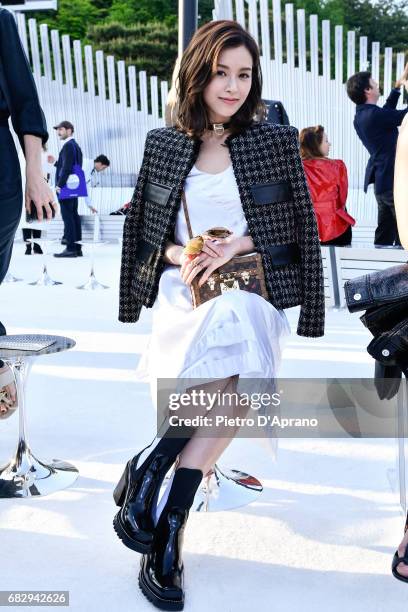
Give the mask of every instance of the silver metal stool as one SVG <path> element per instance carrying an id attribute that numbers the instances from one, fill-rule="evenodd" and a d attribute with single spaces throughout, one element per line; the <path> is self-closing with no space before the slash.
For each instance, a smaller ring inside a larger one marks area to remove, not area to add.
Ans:
<path id="1" fill-rule="evenodd" d="M 195 496 L 192 508 L 196 512 L 205 511 L 220 511 L 232 509 L 247 505 L 258 499 L 259 494 L 264 490 L 261 482 L 255 477 L 236 469 L 221 468 L 218 464 L 215 464 L 213 469 L 206 474 Z"/>
<path id="2" fill-rule="evenodd" d="M 13 283 L 22 281 L 23 279 L 15 277 L 14 275 L 9 272 L 7 272 L 7 273 L 4 279 L 3 278 L 3 283 Z"/>
<path id="3" fill-rule="evenodd" d="M 201 484 L 196 493 L 192 507 L 192 511 L 203 512 L 212 512 L 229 510 L 247 505 L 257 500 L 263 489 L 261 482 L 255 477 L 236 469 L 221 468 L 218 464 L 215 464 L 213 469 L 208 472 L 204 477 Z M 166 476 L 161 487 L 160 497 L 165 490 L 171 478 L 176 467 L 176 465 L 171 468 Z"/>
<path id="4" fill-rule="evenodd" d="M 25 409 L 25 392 L 28 374 L 34 357 L 68 350 L 75 345 L 75 341 L 69 338 L 58 336 L 30 335 L 11 335 L 0 337 L 0 358 L 12 368 L 15 380 L 19 413 L 19 437 L 15 454 L 6 464 L 0 467 L 0 498 L 43 496 L 68 487 L 75 482 L 78 476 L 78 470 L 71 464 L 55 458 L 50 463 L 39 459 L 32 453 L 27 437 L 27 431 Z M 28 350 L 36 342 L 53 342 L 41 350 Z"/>
<path id="5" fill-rule="evenodd" d="M 42 273 L 39 279 L 36 281 L 28 283 L 29 285 L 36 286 L 52 286 L 64 284 L 62 282 L 53 280 L 49 275 L 47 268 L 46 257 L 48 254 L 48 250 L 47 245 L 58 242 L 56 239 L 48 240 L 42 237 L 40 238 L 27 239 L 27 242 L 35 243 L 39 244 L 43 252 L 42 258 L 43 262 L 43 266 Z"/>
<path id="6" fill-rule="evenodd" d="M 95 278 L 94 269 L 94 248 L 107 243 L 109 241 L 100 241 L 96 240 L 90 241 L 82 241 L 82 240 L 75 243 L 84 246 L 90 246 L 90 252 L 91 264 L 90 273 L 88 279 L 86 283 L 76 288 L 82 290 L 87 290 L 108 289 L 109 287 L 101 283 Z"/>

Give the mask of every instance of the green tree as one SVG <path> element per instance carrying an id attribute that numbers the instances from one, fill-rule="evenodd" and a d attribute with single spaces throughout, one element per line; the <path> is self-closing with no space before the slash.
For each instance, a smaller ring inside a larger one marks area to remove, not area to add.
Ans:
<path id="1" fill-rule="evenodd" d="M 98 20 L 98 10 L 91 0 L 59 0 L 58 5 L 58 11 L 53 15 L 48 12 L 36 12 L 30 16 L 34 17 L 41 23 L 47 23 L 51 29 L 58 29 L 61 34 L 69 34 L 72 39 L 84 39 L 89 25 Z"/>
<path id="2" fill-rule="evenodd" d="M 114 55 L 116 60 L 124 60 L 127 65 L 135 65 L 138 70 L 145 70 L 150 74 L 155 75 L 164 80 L 170 80 L 177 53 L 178 36 L 176 27 L 157 21 L 142 23 L 136 23 L 130 26 L 115 22 L 108 22 L 89 27 L 88 40 L 95 49 L 101 49 L 107 54 Z"/>

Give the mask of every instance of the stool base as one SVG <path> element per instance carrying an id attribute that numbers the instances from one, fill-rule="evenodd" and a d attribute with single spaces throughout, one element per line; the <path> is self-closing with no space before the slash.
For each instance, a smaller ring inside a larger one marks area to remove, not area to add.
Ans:
<path id="1" fill-rule="evenodd" d="M 0 498 L 25 497 L 42 496 L 50 494 L 68 487 L 74 483 L 79 474 L 78 470 L 70 463 L 56 459 L 49 463 L 39 460 L 32 454 L 30 450 L 26 449 L 23 455 L 18 457 L 17 455 L 7 464 L 0 467 Z"/>
<path id="2" fill-rule="evenodd" d="M 77 289 L 84 290 L 93 290 L 104 289 L 108 289 L 109 287 L 101 283 L 97 280 L 92 272 L 89 277 L 88 281 L 83 285 L 77 287 Z"/>
<path id="3" fill-rule="evenodd" d="M 64 284 L 62 282 L 53 280 L 49 275 L 46 266 L 45 267 L 44 265 L 42 274 L 40 278 L 36 281 L 28 283 L 29 285 L 34 286 L 52 286 Z"/>

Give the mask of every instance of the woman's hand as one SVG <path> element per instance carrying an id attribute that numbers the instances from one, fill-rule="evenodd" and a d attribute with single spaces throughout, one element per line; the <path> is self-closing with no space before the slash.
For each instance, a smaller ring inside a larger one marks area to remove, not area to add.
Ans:
<path id="1" fill-rule="evenodd" d="M 212 272 L 226 263 L 236 255 L 238 242 L 236 238 L 228 237 L 229 238 L 217 240 L 222 244 L 215 244 L 215 241 L 206 241 L 201 253 L 189 262 L 186 256 L 182 262 L 181 273 L 183 281 L 190 286 L 197 274 L 202 273 L 199 282 L 200 287 L 207 281 Z"/>
<path id="2" fill-rule="evenodd" d="M 24 144 L 26 164 L 25 208 L 29 213 L 31 208 L 31 201 L 33 202 L 37 211 L 38 222 L 43 220 L 43 206 L 44 206 L 47 219 L 52 219 L 52 208 L 57 212 L 58 206 L 55 200 L 54 195 L 43 176 L 41 157 L 42 146 L 41 142 L 41 138 L 30 134 L 24 134 Z"/>
<path id="3" fill-rule="evenodd" d="M 43 221 L 43 206 L 45 207 L 46 217 L 48 220 L 52 219 L 52 207 L 57 213 L 58 207 L 52 191 L 43 177 L 41 173 L 35 170 L 31 170 L 27 168 L 25 199 L 25 207 L 28 212 L 30 212 L 32 200 L 37 210 L 38 221 Z"/>

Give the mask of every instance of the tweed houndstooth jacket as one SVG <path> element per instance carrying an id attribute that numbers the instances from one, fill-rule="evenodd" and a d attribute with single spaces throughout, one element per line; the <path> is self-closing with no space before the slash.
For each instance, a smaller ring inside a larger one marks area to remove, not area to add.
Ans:
<path id="1" fill-rule="evenodd" d="M 243 209 L 256 250 L 262 255 L 266 284 L 270 301 L 278 310 L 301 305 L 297 331 L 299 335 L 315 337 L 323 335 L 325 311 L 322 262 L 316 222 L 299 152 L 297 128 L 254 121 L 251 126 L 237 134 L 229 135 L 226 139 Z M 184 182 L 198 156 L 201 140 L 192 138 L 173 127 L 152 129 L 147 134 L 143 159 L 131 204 L 124 226 L 120 281 L 119 321 L 136 322 L 143 306 L 152 307 L 157 296 L 159 280 L 165 264 L 163 258 L 166 243 L 173 238 Z"/>

